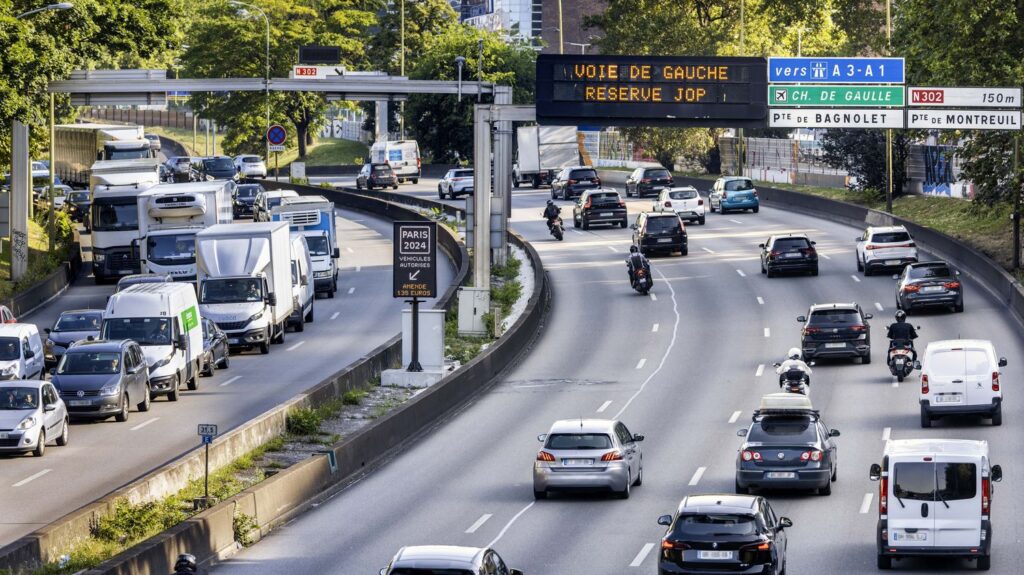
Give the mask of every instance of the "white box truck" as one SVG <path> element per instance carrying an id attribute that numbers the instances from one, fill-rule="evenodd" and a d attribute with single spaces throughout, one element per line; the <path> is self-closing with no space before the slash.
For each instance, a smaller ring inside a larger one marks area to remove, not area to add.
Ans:
<path id="1" fill-rule="evenodd" d="M 216 181 L 157 185 L 140 194 L 137 203 L 139 223 L 138 251 L 142 273 L 169 274 L 177 281 L 196 281 L 195 234 L 203 229 L 218 224 L 231 223 L 233 218 L 231 194 L 235 184 L 224 180 Z"/>
<path id="2" fill-rule="evenodd" d="M 311 274 L 312 266 L 307 244 L 304 236 L 291 232 L 290 236 L 291 252 L 291 271 L 293 302 L 293 310 L 287 321 L 298 332 L 304 331 L 306 322 L 314 322 L 314 312 L 313 308 L 315 295 Z"/>
<path id="3" fill-rule="evenodd" d="M 148 366 L 151 395 L 167 395 L 172 402 L 177 400 L 180 387 L 184 384 L 190 390 L 197 389 L 204 348 L 200 313 L 194 288 L 189 284 L 164 282 L 137 284 L 114 294 L 108 300 L 101 329 L 101 338 L 107 340 L 133 339 L 141 346 Z"/>
<path id="4" fill-rule="evenodd" d="M 421 175 L 421 158 L 418 143 L 414 140 L 396 140 L 398 141 L 377 142 L 372 145 L 370 151 L 370 163 L 387 163 L 398 178 L 398 183 L 403 183 L 407 180 L 416 185 Z"/>
<path id="5" fill-rule="evenodd" d="M 200 309 L 203 316 L 212 320 L 228 335 L 230 347 L 249 349 L 258 347 L 263 354 L 269 353 L 269 342 L 284 343 L 286 323 L 294 308 L 290 239 L 288 225 L 282 222 L 255 222 L 235 224 L 218 224 L 196 233 L 197 277 Z"/>
<path id="6" fill-rule="evenodd" d="M 534 126 L 519 126 L 516 131 L 517 137 L 517 155 L 513 170 L 513 184 L 516 188 L 525 183 L 529 184 L 534 188 L 550 184 L 556 174 L 564 167 L 580 165 L 580 147 L 575 126 Z"/>
<path id="7" fill-rule="evenodd" d="M 91 230 L 93 276 L 98 284 L 108 279 L 141 272 L 136 246 L 139 230 L 137 199 L 142 192 L 160 183 L 159 174 L 159 162 L 154 159 L 95 161 L 90 178 L 91 200 L 90 214 L 86 227 Z"/>
<path id="8" fill-rule="evenodd" d="M 302 235 L 306 240 L 312 264 L 315 292 L 327 294 L 327 298 L 333 298 L 337 289 L 340 259 L 340 254 L 333 202 L 321 196 L 302 196 L 294 198 L 283 198 L 282 203 L 270 209 L 271 221 L 285 221 L 289 224 L 292 234 Z"/>
<path id="9" fill-rule="evenodd" d="M 115 125 L 84 123 L 54 126 L 54 167 L 56 175 L 68 185 L 89 186 L 91 170 L 95 162 L 106 160 L 121 160 L 157 158 L 156 153 L 149 140 L 145 139 L 143 126 L 134 125 Z"/>

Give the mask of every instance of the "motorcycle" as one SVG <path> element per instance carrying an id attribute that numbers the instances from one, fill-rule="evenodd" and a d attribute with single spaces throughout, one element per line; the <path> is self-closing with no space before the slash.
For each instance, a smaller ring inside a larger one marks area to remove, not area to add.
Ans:
<path id="1" fill-rule="evenodd" d="M 564 230 L 563 223 L 561 217 L 557 217 L 549 223 L 549 230 L 551 234 L 557 240 L 562 242 L 564 234 Z"/>
<path id="2" fill-rule="evenodd" d="M 786 392 L 800 394 L 806 396 L 809 394 L 809 378 L 804 370 L 797 368 L 792 368 L 780 375 L 779 384 Z M 779 363 L 774 363 L 775 368 L 782 365 Z"/>
<path id="3" fill-rule="evenodd" d="M 632 284 L 632 288 L 643 295 L 646 295 L 653 286 L 653 279 L 649 270 L 644 267 L 639 267 L 634 273 L 634 278 Z"/>
<path id="4" fill-rule="evenodd" d="M 920 363 L 912 359 L 913 355 L 912 349 L 907 345 L 895 345 L 890 347 L 888 360 L 888 364 L 891 374 L 896 377 L 898 382 L 903 382 L 906 377 L 915 369 L 920 369 Z"/>

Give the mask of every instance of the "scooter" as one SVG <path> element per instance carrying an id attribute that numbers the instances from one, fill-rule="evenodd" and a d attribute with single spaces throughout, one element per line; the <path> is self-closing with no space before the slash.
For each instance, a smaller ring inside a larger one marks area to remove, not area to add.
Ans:
<path id="1" fill-rule="evenodd" d="M 786 392 L 800 394 L 806 396 L 809 394 L 809 378 L 803 370 L 796 368 L 788 370 L 780 375 L 779 382 L 780 387 Z M 774 363 L 774 367 L 779 367 L 781 363 Z"/>
<path id="2" fill-rule="evenodd" d="M 562 241 L 564 236 L 564 230 L 563 223 L 561 217 L 558 217 L 549 224 L 549 230 L 552 236 L 558 241 Z"/>
<path id="3" fill-rule="evenodd" d="M 920 363 L 912 360 L 912 352 L 909 346 L 902 345 L 891 347 L 889 351 L 888 364 L 891 374 L 896 377 L 898 382 L 903 382 L 906 377 L 915 369 L 920 369 Z"/>
<path id="4" fill-rule="evenodd" d="M 634 278 L 632 284 L 632 288 L 643 295 L 647 295 L 649 291 L 653 286 L 653 279 L 648 269 L 644 267 L 639 267 L 634 273 Z"/>

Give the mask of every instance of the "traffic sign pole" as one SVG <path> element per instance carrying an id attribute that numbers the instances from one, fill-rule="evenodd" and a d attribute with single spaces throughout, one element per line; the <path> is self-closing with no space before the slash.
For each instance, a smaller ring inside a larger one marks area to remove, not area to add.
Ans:
<path id="1" fill-rule="evenodd" d="M 422 372 L 423 370 L 419 362 L 419 345 L 418 341 L 419 331 L 418 310 L 419 300 L 416 296 L 409 302 L 412 306 L 412 332 L 411 353 L 411 361 L 406 371 L 413 372 Z"/>

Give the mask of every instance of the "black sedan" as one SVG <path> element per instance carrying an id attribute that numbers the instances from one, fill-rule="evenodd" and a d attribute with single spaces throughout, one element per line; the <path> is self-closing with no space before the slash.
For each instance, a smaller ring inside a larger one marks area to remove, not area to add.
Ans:
<path id="1" fill-rule="evenodd" d="M 861 358 L 863 364 L 871 363 L 870 332 L 870 325 L 867 320 L 872 319 L 872 314 L 865 314 L 857 303 L 844 303 L 842 304 L 816 304 L 811 307 L 807 316 L 798 316 L 797 321 L 803 324 L 801 343 L 804 361 L 809 361 L 816 358 Z"/>
<path id="2" fill-rule="evenodd" d="M 227 335 L 211 320 L 203 318 L 202 322 L 204 350 L 201 363 L 203 376 L 212 376 L 218 367 L 225 369 L 229 368 L 229 348 Z"/>
<path id="3" fill-rule="evenodd" d="M 70 219 L 75 222 L 83 222 L 87 221 L 91 205 L 91 201 L 90 192 L 86 190 L 75 190 L 68 193 L 65 199 L 64 208 L 67 212 Z"/>
<path id="4" fill-rule="evenodd" d="M 590 167 L 581 166 L 579 167 L 564 168 L 551 183 L 551 199 L 559 198 L 567 200 L 580 196 L 586 190 L 601 187 L 601 181 L 595 169 Z"/>
<path id="5" fill-rule="evenodd" d="M 959 278 L 960 272 L 953 269 L 948 263 L 941 261 L 932 261 L 907 264 L 900 275 L 893 276 L 897 279 L 896 292 L 896 307 L 908 313 L 915 309 L 930 307 L 947 307 L 958 313 L 964 311 L 963 285 Z"/>
<path id="6" fill-rule="evenodd" d="M 782 272 L 789 272 L 808 273 L 813 276 L 818 276 L 818 257 L 815 247 L 815 243 L 803 234 L 771 235 L 765 243 L 759 244 L 761 251 L 761 273 L 770 278 Z"/>
<path id="7" fill-rule="evenodd" d="M 365 164 L 360 171 L 356 179 L 356 188 L 371 190 L 375 187 L 381 188 L 385 188 L 389 186 L 396 190 L 398 189 L 398 181 L 397 177 L 389 164 L 383 163 L 378 163 L 374 164 Z"/>
<path id="8" fill-rule="evenodd" d="M 573 208 L 573 225 L 577 228 L 589 229 L 591 224 L 603 224 L 620 225 L 625 229 L 628 225 L 626 204 L 615 190 L 599 188 L 599 189 L 584 191 Z"/>
<path id="9" fill-rule="evenodd" d="M 685 257 L 688 253 L 688 239 L 686 230 L 679 216 L 674 213 L 645 212 L 640 214 L 636 222 L 633 226 L 633 243 L 638 246 L 643 255 L 662 252 L 673 253 L 678 250 Z"/>
<path id="10" fill-rule="evenodd" d="M 233 218 L 238 218 L 248 216 L 250 217 L 254 215 L 254 203 L 257 196 L 260 192 L 265 191 L 262 185 L 258 184 L 240 184 L 235 190 L 233 194 Z"/>
<path id="11" fill-rule="evenodd" d="M 703 494 L 687 496 L 679 505 L 674 515 L 663 515 L 658 520 L 659 525 L 668 526 L 662 539 L 658 567 L 659 575 L 690 573 L 736 573 L 766 575 L 780 575 L 786 571 L 787 536 L 785 529 L 793 526 L 788 517 L 778 517 L 769 502 L 764 497 L 745 495 Z"/>

